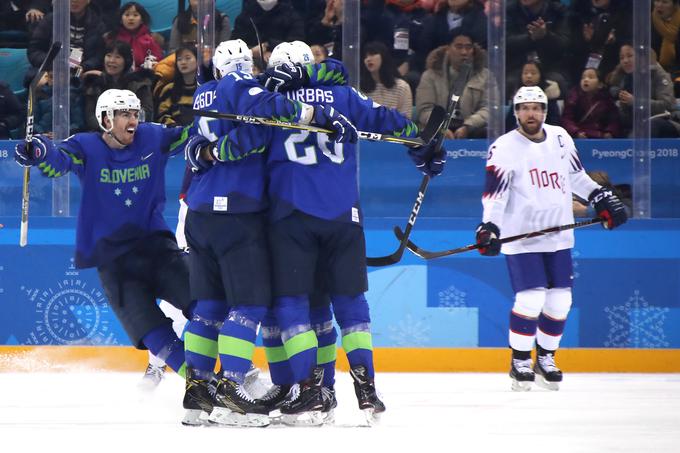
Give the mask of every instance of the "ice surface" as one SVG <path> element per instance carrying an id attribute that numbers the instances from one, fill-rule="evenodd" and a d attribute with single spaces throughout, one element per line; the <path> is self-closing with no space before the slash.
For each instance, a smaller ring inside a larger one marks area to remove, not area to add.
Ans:
<path id="1" fill-rule="evenodd" d="M 511 393 L 509 376 L 497 373 L 481 374 L 448 373 L 430 374 L 383 373 L 377 376 L 377 383 L 388 409 L 379 426 L 364 427 L 364 416 L 357 408 L 350 377 L 345 373 L 338 373 L 336 386 L 339 404 L 334 427 L 294 428 L 273 425 L 267 428 L 191 428 L 181 426 L 183 381 L 175 375 L 169 375 L 154 392 L 144 393 L 136 387 L 143 373 L 71 372 L 42 373 L 0 373 L 0 438 L 3 452 L 164 452 L 219 453 L 343 451 L 355 453 L 428 452 L 637 452 L 680 452 L 680 374 L 566 374 L 560 392 L 550 392 L 536 387 L 527 393 Z"/>

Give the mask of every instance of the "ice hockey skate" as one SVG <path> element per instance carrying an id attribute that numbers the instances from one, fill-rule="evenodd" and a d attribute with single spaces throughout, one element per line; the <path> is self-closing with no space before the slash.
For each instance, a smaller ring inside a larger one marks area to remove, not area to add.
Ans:
<path id="1" fill-rule="evenodd" d="M 293 385 L 280 407 L 281 415 L 281 420 L 284 424 L 292 426 L 314 426 L 323 424 L 324 418 L 322 411 L 324 407 L 322 393 L 323 368 L 318 367 L 313 370 L 312 377 L 298 384 Z"/>
<path id="2" fill-rule="evenodd" d="M 213 399 L 211 393 L 210 383 L 208 380 L 199 378 L 195 370 L 188 368 L 186 372 L 185 389 L 185 393 L 183 401 L 183 406 L 186 412 L 181 424 L 188 426 L 201 426 L 209 424 L 208 417 L 213 408 Z"/>
<path id="3" fill-rule="evenodd" d="M 512 379 L 512 391 L 530 391 L 535 378 L 534 372 L 532 369 L 532 362 L 531 358 L 523 360 L 513 358 L 511 362 L 511 369 L 509 374 Z"/>
<path id="4" fill-rule="evenodd" d="M 335 394 L 335 390 L 332 388 L 323 386 L 321 390 L 322 394 L 323 405 L 322 414 L 324 418 L 323 420 L 324 424 L 333 424 L 335 421 L 335 416 L 334 411 L 337 406 L 337 400 Z"/>
<path id="5" fill-rule="evenodd" d="M 146 369 L 142 379 L 138 384 L 139 388 L 146 391 L 150 391 L 156 388 L 160 383 L 164 377 L 165 373 L 167 367 L 165 365 L 161 366 L 157 366 L 149 363 Z"/>
<path id="6" fill-rule="evenodd" d="M 382 413 L 387 409 L 384 404 L 380 399 L 376 390 L 374 380 L 369 377 L 367 369 L 361 364 L 350 369 L 350 374 L 354 382 L 355 391 L 358 401 L 359 408 L 364 412 L 367 423 L 371 426 L 378 422 Z"/>
<path id="7" fill-rule="evenodd" d="M 291 388 L 291 386 L 287 385 L 279 385 L 273 384 L 269 389 L 259 400 L 263 404 L 268 408 L 271 417 L 273 412 L 279 412 L 280 407 Z M 279 413 L 274 415 L 280 415 Z"/>
<path id="8" fill-rule="evenodd" d="M 218 381 L 214 397 L 214 407 L 208 419 L 212 422 L 221 425 L 244 427 L 264 427 L 270 424 L 267 407 L 257 401 L 248 394 L 243 385 L 226 378 L 223 378 Z"/>
<path id="9" fill-rule="evenodd" d="M 562 371 L 556 367 L 554 359 L 554 354 L 549 353 L 544 355 L 539 355 L 533 369 L 537 377 L 536 384 L 546 389 L 553 391 L 559 390 L 559 384 L 563 379 Z"/>

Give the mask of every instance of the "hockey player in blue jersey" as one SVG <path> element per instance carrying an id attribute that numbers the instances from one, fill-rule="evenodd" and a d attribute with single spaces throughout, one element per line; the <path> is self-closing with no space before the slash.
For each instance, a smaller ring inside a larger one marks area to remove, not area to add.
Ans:
<path id="1" fill-rule="evenodd" d="M 269 422 L 267 407 L 252 398 L 243 387 L 244 376 L 250 366 L 258 327 L 271 303 L 269 255 L 266 232 L 266 212 L 267 208 L 265 154 L 272 132 L 267 128 L 202 117 L 196 122 L 199 134 L 191 136 L 186 148 L 186 157 L 196 171 L 186 198 L 189 209 L 186 221 L 185 233 L 190 250 L 192 296 L 198 301 L 193 315 L 202 322 L 189 327 L 187 335 L 202 339 L 200 349 L 187 351 L 187 384 L 184 404 L 187 412 L 184 423 L 197 424 L 201 412 L 210 412 L 209 419 L 216 423 L 239 426 L 266 426 Z M 314 123 L 335 130 L 337 141 L 356 140 L 356 131 L 342 116 L 321 106 L 311 106 L 263 89 L 251 75 L 252 53 L 242 40 L 222 42 L 215 50 L 213 65 L 216 81 L 201 85 L 194 95 L 194 109 L 270 117 L 289 122 Z M 208 387 L 217 352 L 220 358 L 221 370 L 214 397 L 209 394 Z"/>
<path id="2" fill-rule="evenodd" d="M 323 268 L 322 288 L 330 293 L 334 315 L 341 329 L 342 343 L 348 358 L 360 409 L 365 410 L 371 421 L 386 408 L 376 393 L 368 305 L 363 293 L 367 290 L 366 254 L 357 182 L 356 146 L 352 143 L 332 143 L 325 134 L 273 129 L 274 143 L 280 144 L 270 148 L 267 161 L 269 179 L 270 217 L 269 239 L 272 256 L 275 308 L 285 350 L 290 362 L 296 384 L 280 407 L 284 422 L 292 424 L 320 424 L 323 420 L 323 368 L 317 365 L 318 341 L 311 324 L 309 296 L 319 284 L 316 279 Z M 379 105 L 347 85 L 294 89 L 285 93 L 289 98 L 314 105 L 326 104 L 327 108 L 342 113 L 362 130 L 412 137 L 418 134 L 417 126 L 397 112 Z M 423 168 L 433 177 L 442 170 L 427 159 Z M 416 156 L 430 156 L 432 145 L 426 145 L 416 152 Z M 329 311 L 322 323 L 332 322 Z"/>
<path id="3" fill-rule="evenodd" d="M 22 141 L 16 146 L 15 159 L 21 166 L 36 166 L 44 177 L 59 177 L 70 171 L 76 174 L 83 189 L 77 224 L 75 262 L 77 268 L 96 267 L 108 301 L 134 346 L 140 349 L 148 349 L 180 374 L 184 374 L 184 344 L 173 331 L 171 320 L 165 317 L 156 303 L 156 298 L 162 298 L 181 310 L 187 318 L 190 312 L 189 271 L 185 255 L 179 248 L 162 215 L 165 199 L 165 168 L 169 157 L 183 149 L 188 130 L 180 128 L 167 128 L 159 124 L 139 122 L 140 101 L 132 91 L 111 89 L 104 92 L 96 102 L 96 118 L 103 132 L 78 133 L 60 142 L 53 142 L 45 136 L 35 135 L 29 145 Z"/>

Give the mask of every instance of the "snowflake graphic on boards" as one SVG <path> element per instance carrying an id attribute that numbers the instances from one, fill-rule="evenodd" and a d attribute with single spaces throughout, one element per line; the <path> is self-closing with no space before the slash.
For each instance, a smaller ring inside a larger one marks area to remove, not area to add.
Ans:
<path id="1" fill-rule="evenodd" d="M 577 279 L 580 275 L 580 272 L 578 271 L 579 263 L 577 260 L 580 256 L 581 255 L 579 251 L 575 249 L 572 249 L 572 260 L 573 272 L 572 270 L 573 279 Z"/>
<path id="2" fill-rule="evenodd" d="M 396 325 L 389 326 L 389 337 L 395 346 L 405 346 L 414 347 L 426 345 L 430 339 L 429 335 L 430 327 L 424 321 L 415 318 L 408 313 L 404 318 L 399 321 Z"/>
<path id="3" fill-rule="evenodd" d="M 665 307 L 653 307 L 640 294 L 639 290 L 635 290 L 633 296 L 629 297 L 628 301 L 623 305 L 605 307 L 605 312 L 609 318 L 610 328 L 608 335 L 608 340 L 604 342 L 604 347 L 658 348 L 670 346 L 664 332 L 664 323 L 669 309 Z"/>
<path id="4" fill-rule="evenodd" d="M 455 308 L 466 307 L 466 292 L 460 290 L 454 285 L 452 285 L 447 288 L 443 290 L 438 292 L 439 307 L 444 308 Z"/>
<path id="5" fill-rule="evenodd" d="M 70 264 L 63 277 L 52 287 L 45 289 L 27 288 L 21 285 L 21 290 L 26 293 L 30 302 L 35 304 L 36 322 L 25 344 L 32 345 L 79 345 L 83 344 L 104 345 L 113 345 L 118 343 L 109 323 L 109 308 L 102 290 L 97 287 L 90 287 L 89 283 L 83 280 L 71 259 Z"/>

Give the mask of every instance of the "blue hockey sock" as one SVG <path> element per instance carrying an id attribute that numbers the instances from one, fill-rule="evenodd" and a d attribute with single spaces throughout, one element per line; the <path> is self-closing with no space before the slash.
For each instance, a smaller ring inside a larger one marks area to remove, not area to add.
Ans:
<path id="1" fill-rule="evenodd" d="M 282 342 L 280 329 L 273 310 L 268 310 L 261 324 L 262 340 L 269 367 L 270 375 L 273 384 L 278 385 L 291 385 L 295 383 L 289 361 Z"/>
<path id="2" fill-rule="evenodd" d="M 360 365 L 365 366 L 370 378 L 374 378 L 374 372 L 372 342 L 372 338 L 370 330 L 370 317 L 368 304 L 363 293 L 356 296 L 344 296 L 332 295 L 331 299 L 336 320 L 341 330 L 343 348 L 347 356 L 351 368 Z"/>
<path id="3" fill-rule="evenodd" d="M 306 295 L 300 296 L 287 296 L 275 298 L 274 310 L 281 332 L 282 341 L 291 366 L 294 382 L 299 382 L 309 379 L 316 364 L 318 342 L 315 334 L 311 327 L 309 312 L 309 301 Z"/>
<path id="4" fill-rule="evenodd" d="M 197 371 L 197 375 L 207 379 L 214 372 L 218 352 L 217 339 L 228 311 L 228 306 L 225 300 L 217 300 L 203 299 L 197 301 L 192 312 L 192 317 L 186 328 L 184 336 L 185 342 L 185 351 L 187 366 Z"/>
<path id="5" fill-rule="evenodd" d="M 337 355 L 337 349 L 336 345 L 337 337 L 337 331 L 333 323 L 332 317 L 332 313 L 330 305 L 325 305 L 327 306 L 312 308 L 310 312 L 311 323 L 318 340 L 317 361 L 317 365 L 322 366 L 324 370 L 323 386 L 330 388 L 334 388 L 335 378 L 335 370 Z"/>
<path id="6" fill-rule="evenodd" d="M 267 308 L 263 306 L 241 306 L 232 307 L 220 331 L 218 341 L 218 348 L 223 378 L 224 377 L 240 384 L 244 382 L 245 376 L 251 365 L 254 352 L 258 326 L 266 314 Z"/>
<path id="7" fill-rule="evenodd" d="M 142 338 L 142 342 L 151 352 L 154 355 L 165 362 L 170 368 L 177 372 L 180 376 L 185 377 L 185 371 L 186 365 L 184 361 L 184 342 L 178 338 L 172 328 L 172 324 L 170 322 L 155 328 L 150 331 Z"/>

